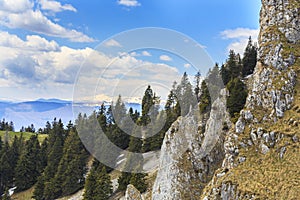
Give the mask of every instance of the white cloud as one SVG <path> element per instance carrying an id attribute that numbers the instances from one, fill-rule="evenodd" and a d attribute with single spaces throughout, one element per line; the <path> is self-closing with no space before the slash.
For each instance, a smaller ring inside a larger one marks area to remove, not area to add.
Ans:
<path id="1" fill-rule="evenodd" d="M 121 5 L 129 7 L 134 7 L 142 5 L 136 0 L 118 0 L 118 4 Z"/>
<path id="2" fill-rule="evenodd" d="M 120 43 L 113 39 L 111 39 L 107 41 L 103 44 L 107 47 L 122 47 L 122 45 Z"/>
<path id="3" fill-rule="evenodd" d="M 72 49 L 64 46 L 60 47 L 55 41 L 49 41 L 37 35 L 27 35 L 25 41 L 15 35 L 0 31 L 0 72 L 3 72 L 1 78 L 4 79 L 9 80 L 13 83 L 21 83 L 25 87 L 26 85 L 32 87 L 32 85 L 37 87 L 41 86 L 46 87 L 44 83 L 47 82 L 64 82 L 73 83 L 76 76 L 77 71 L 81 64 L 91 51 L 89 48 L 83 49 Z"/>
<path id="4" fill-rule="evenodd" d="M 232 42 L 228 45 L 226 54 L 228 51 L 232 49 L 233 50 L 237 53 L 238 53 L 242 56 L 247 44 L 249 36 L 251 36 L 253 41 L 256 42 L 258 37 L 259 31 L 258 29 L 239 28 L 235 28 L 237 29 L 230 29 L 222 31 L 221 34 L 222 38 L 228 40 L 232 40 Z"/>
<path id="5" fill-rule="evenodd" d="M 0 3 L 0 10 L 7 12 L 18 13 L 20 13 L 30 9 L 33 7 L 33 2 L 32 2 L 28 0 L 1 0 Z"/>
<path id="6" fill-rule="evenodd" d="M 170 61 L 173 59 L 168 56 L 166 55 L 161 55 L 160 58 L 160 60 L 165 61 Z"/>
<path id="7" fill-rule="evenodd" d="M 184 65 L 185 68 L 190 68 L 191 66 L 191 64 L 187 63 L 185 64 Z"/>
<path id="8" fill-rule="evenodd" d="M 28 30 L 33 32 L 55 37 L 66 38 L 74 42 L 93 42 L 94 40 L 86 35 L 73 29 L 68 29 L 52 21 L 44 15 L 41 10 L 34 9 L 34 4 L 29 0 L 16 0 L 20 2 L 20 6 L 13 7 L 13 5 L 9 2 L 16 2 L 7 0 L 2 2 L 2 7 L 0 7 L 0 25 L 6 26 L 6 27 L 14 29 L 18 28 Z"/>
<path id="9" fill-rule="evenodd" d="M 147 85 L 150 84 L 158 88 L 154 91 L 163 98 L 167 96 L 164 92 L 170 89 L 174 80 L 180 80 L 181 75 L 175 67 L 164 64 L 140 60 L 130 54 L 123 53 L 122 56 L 114 57 L 107 55 L 89 48 L 79 49 L 75 49 L 64 46 L 60 46 L 55 42 L 36 35 L 28 35 L 24 40 L 13 34 L 0 31 L 0 82 L 3 89 L 10 91 L 12 95 L 7 97 L 12 99 L 19 98 L 28 99 L 39 98 L 43 95 L 49 97 L 53 97 L 67 99 L 71 99 L 75 80 L 82 63 L 86 63 L 83 68 L 86 73 L 81 73 L 81 79 L 84 85 L 82 93 L 82 99 L 91 100 L 91 95 L 85 96 L 87 90 L 98 85 L 95 95 L 102 94 L 102 97 L 114 97 L 120 94 L 129 99 L 141 97 L 144 93 L 134 93 L 134 91 L 144 91 Z M 96 97 L 97 100 L 101 95 Z"/>
<path id="10" fill-rule="evenodd" d="M 151 56 L 151 54 L 147 51 L 143 51 L 142 54 L 144 56 Z"/>
<path id="11" fill-rule="evenodd" d="M 243 28 L 237 28 L 235 29 L 230 29 L 222 31 L 221 34 L 222 35 L 224 39 L 229 39 L 242 38 L 252 36 L 254 38 L 258 36 L 258 34 L 259 30 L 255 29 Z"/>
<path id="12" fill-rule="evenodd" d="M 59 49 L 59 45 L 54 41 L 49 41 L 37 35 L 28 35 L 26 36 L 26 40 L 24 41 L 17 36 L 15 35 L 10 34 L 7 32 L 1 32 L 0 30 L 0 46 L 15 48 L 26 51 L 30 50 L 37 51 L 58 51 Z"/>
<path id="13" fill-rule="evenodd" d="M 77 11 L 72 5 L 68 4 L 62 5 L 60 2 L 51 0 L 40 0 L 40 4 L 42 9 L 44 10 L 48 10 L 57 13 L 55 12 L 60 12 L 66 10 L 75 12 Z"/>

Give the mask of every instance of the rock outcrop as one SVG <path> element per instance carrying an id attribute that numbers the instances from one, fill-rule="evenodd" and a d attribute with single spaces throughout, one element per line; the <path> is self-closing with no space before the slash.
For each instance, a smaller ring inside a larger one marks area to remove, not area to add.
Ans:
<path id="1" fill-rule="evenodd" d="M 271 66 L 277 69 L 281 70 L 287 68 L 295 63 L 296 56 L 293 52 L 288 50 L 287 48 L 292 45 L 298 43 L 300 39 L 300 22 L 299 1 L 295 0 L 262 0 L 262 7 L 260 15 L 260 33 L 259 40 L 260 46 L 259 55 L 259 59 L 263 64 L 265 66 Z"/>
<path id="2" fill-rule="evenodd" d="M 129 184 L 127 187 L 125 195 L 125 200 L 142 200 L 142 197 L 140 193 L 133 185 Z"/>
<path id="3" fill-rule="evenodd" d="M 166 134 L 162 145 L 159 169 L 156 180 L 153 187 L 152 198 L 154 200 L 162 199 L 167 200 L 192 199 L 200 195 L 206 183 L 209 182 L 216 169 L 221 166 L 224 156 L 223 142 L 227 131 L 224 127 L 230 126 L 230 122 L 228 114 L 226 110 L 226 92 L 223 90 L 220 97 L 213 103 L 209 119 L 206 123 L 202 122 L 197 114 L 190 112 L 187 116 L 178 118 L 178 119 L 170 128 Z M 201 126 L 206 126 L 203 134 Z"/>
<path id="4" fill-rule="evenodd" d="M 292 67 L 295 63 L 297 58 L 299 58 L 300 22 L 300 5 L 299 1 L 293 0 L 262 0 L 262 6 L 260 16 L 260 27 L 258 61 L 253 77 L 249 82 L 250 92 L 247 99 L 246 107 L 247 111 L 242 111 L 241 116 L 237 124 L 236 132 L 243 132 L 246 121 L 250 119 L 243 115 L 247 112 L 250 113 L 254 110 L 260 110 L 264 112 L 264 116 L 254 118 L 253 122 L 259 122 L 262 120 L 270 120 L 274 122 L 278 118 L 282 118 L 285 111 L 291 108 L 291 105 L 294 99 L 294 88 L 296 81 L 296 73 L 294 68 Z"/>
<path id="5" fill-rule="evenodd" d="M 253 75 L 248 81 L 249 92 L 245 107 L 240 113 L 240 117 L 235 125 L 235 129 L 230 132 L 227 136 L 224 144 L 226 153 L 222 168 L 218 170 L 202 196 L 202 199 L 254 199 L 260 194 L 252 194 L 251 190 L 241 191 L 236 183 L 230 181 L 236 172 L 227 171 L 221 178 L 218 174 L 226 169 L 233 169 L 242 163 L 247 162 L 253 166 L 246 156 L 239 155 L 239 152 L 243 151 L 245 155 L 250 155 L 257 154 L 254 158 L 260 155 L 266 155 L 270 153 L 283 159 L 287 149 L 285 146 L 290 144 L 290 137 L 297 137 L 296 132 L 289 133 L 290 127 L 298 124 L 294 119 L 285 121 L 284 116 L 285 112 L 290 109 L 295 101 L 295 88 L 297 81 L 297 72 L 299 76 L 300 38 L 300 5 L 299 1 L 293 0 L 262 0 L 262 7 L 260 15 L 260 24 L 261 28 L 259 38 L 259 51 L 258 62 Z M 281 123 L 277 126 L 282 131 L 288 132 L 287 135 L 272 129 L 272 127 L 276 127 L 276 123 Z M 278 160 L 270 158 L 274 164 Z M 272 195 L 268 188 L 266 194 Z M 300 187 L 296 182 L 293 187 Z M 287 125 L 286 129 L 279 127 Z M 271 172 L 280 174 L 275 170 Z M 253 173 L 259 174 L 260 172 L 254 171 Z M 278 196 L 274 192 L 273 197 Z M 277 148 L 275 152 L 271 149 Z M 265 177 L 267 172 L 263 172 Z M 261 191 L 257 188 L 256 191 Z M 267 199 L 267 196 L 262 197 Z M 281 167 L 283 165 L 277 164 Z"/>
<path id="6" fill-rule="evenodd" d="M 226 108 L 226 100 L 224 92 L 213 104 L 209 119 L 207 121 L 195 117 L 194 113 L 181 117 L 174 123 L 166 134 L 162 148 L 160 166 L 152 192 L 152 199 L 156 200 L 183 199 L 198 199 L 200 195 L 202 199 L 208 200 L 231 199 L 265 199 L 269 197 L 292 198 L 299 196 L 297 192 L 300 187 L 299 178 L 297 174 L 298 168 L 292 167 L 300 163 L 297 153 L 299 149 L 299 133 L 297 128 L 300 120 L 300 106 L 293 106 L 296 98 L 300 105 L 300 85 L 296 94 L 295 89 L 300 71 L 300 47 L 299 43 L 300 37 L 300 2 L 296 0 L 262 0 L 262 7 L 260 15 L 260 26 L 258 62 L 253 75 L 247 81 L 249 92 L 245 107 L 241 112 L 234 129 L 230 129 L 230 123 Z M 294 186 L 284 190 L 282 186 L 273 191 L 272 180 L 263 180 L 268 175 L 275 180 L 285 180 L 288 185 L 291 178 Z M 259 187 L 251 182 L 249 177 L 256 178 L 262 177 Z M 295 115 L 296 117 L 285 118 L 285 112 L 292 108 L 290 115 Z M 292 169 L 288 176 L 284 173 L 290 165 Z M 287 191 L 285 195 L 278 194 L 278 190 Z M 241 165 L 250 169 L 241 168 L 242 174 L 237 170 Z M 262 185 L 263 182 L 269 182 L 269 186 Z M 274 129 L 278 122 L 279 131 Z M 202 126 L 205 126 L 205 132 L 202 133 Z M 276 167 L 282 167 L 280 172 Z"/>

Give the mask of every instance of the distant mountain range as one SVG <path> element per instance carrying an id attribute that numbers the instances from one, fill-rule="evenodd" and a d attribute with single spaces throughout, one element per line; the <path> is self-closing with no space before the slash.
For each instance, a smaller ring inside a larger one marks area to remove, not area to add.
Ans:
<path id="1" fill-rule="evenodd" d="M 13 121 L 14 125 L 16 131 L 19 131 L 22 126 L 26 127 L 33 123 L 36 129 L 45 127 L 46 121 L 52 122 L 55 117 L 58 119 L 62 119 L 65 125 L 72 119 L 73 123 L 76 118 L 79 111 L 83 113 L 89 114 L 93 111 L 98 109 L 101 104 L 97 105 L 97 104 L 78 103 L 73 106 L 71 101 L 62 100 L 58 99 L 39 99 L 34 101 L 14 102 L 0 101 L 0 114 L 1 120 L 3 117 L 7 121 Z M 128 110 L 131 106 L 135 110 L 141 111 L 140 104 L 136 103 L 125 103 Z M 108 102 L 104 102 L 107 107 L 109 104 Z"/>

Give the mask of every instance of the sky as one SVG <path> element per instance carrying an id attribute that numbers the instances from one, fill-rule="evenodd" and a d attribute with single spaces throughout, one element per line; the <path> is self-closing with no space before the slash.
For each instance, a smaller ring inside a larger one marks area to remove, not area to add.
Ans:
<path id="1" fill-rule="evenodd" d="M 225 1 L 215 0 L 206 1 L 200 0 L 91 0 L 84 1 L 71 0 L 0 0 L 0 100 L 11 101 L 23 101 L 44 98 L 54 98 L 83 101 L 96 101 L 110 100 L 120 94 L 129 101 L 138 101 L 148 84 L 152 85 L 155 92 L 164 98 L 172 86 L 174 80 L 179 81 L 183 72 L 187 71 L 191 78 L 203 66 L 212 67 L 215 62 L 221 63 L 225 62 L 230 48 L 242 54 L 249 36 L 257 41 L 259 21 L 260 0 L 243 1 L 239 0 L 229 0 Z M 203 64 L 197 63 L 202 59 Z"/>

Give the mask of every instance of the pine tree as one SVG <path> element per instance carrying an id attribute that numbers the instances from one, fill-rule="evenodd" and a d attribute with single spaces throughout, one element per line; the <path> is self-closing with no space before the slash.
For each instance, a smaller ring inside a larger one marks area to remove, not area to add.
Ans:
<path id="1" fill-rule="evenodd" d="M 42 173 L 47 165 L 47 161 L 48 149 L 49 149 L 48 144 L 48 138 L 45 138 L 41 145 L 40 154 L 39 153 L 40 167 L 40 172 Z"/>
<path id="2" fill-rule="evenodd" d="M 25 148 L 21 155 L 16 167 L 16 178 L 15 182 L 17 189 L 15 190 L 20 191 L 22 191 L 27 189 L 31 187 L 36 183 L 37 179 L 40 174 L 39 167 L 39 160 L 40 146 L 38 140 L 37 135 L 32 135 L 25 145 Z"/>
<path id="3" fill-rule="evenodd" d="M 223 64 L 221 67 L 220 74 L 221 72 L 221 75 L 224 85 L 227 85 L 231 78 L 230 73 L 227 67 Z"/>
<path id="4" fill-rule="evenodd" d="M 200 113 L 205 113 L 209 111 L 211 107 L 211 99 L 208 87 L 207 86 L 205 79 L 203 82 L 202 80 L 201 87 L 201 93 L 200 97 L 199 106 Z"/>
<path id="5" fill-rule="evenodd" d="M 118 186 L 119 184 L 118 189 L 120 191 L 126 191 L 127 187 L 127 186 L 130 182 L 131 177 L 131 173 L 127 172 L 122 172 L 122 173 L 118 180 Z"/>
<path id="6" fill-rule="evenodd" d="M 147 187 L 147 185 L 145 181 L 145 177 L 146 175 L 142 173 L 133 173 L 131 177 L 129 183 L 135 186 L 135 188 L 141 192 L 142 193 L 144 193 L 146 191 Z"/>
<path id="7" fill-rule="evenodd" d="M 107 173 L 105 168 L 104 166 L 98 176 L 98 179 L 96 183 L 98 187 L 96 189 L 96 193 L 99 198 L 96 199 L 103 200 L 107 200 L 111 194 L 112 192 L 112 187 L 110 177 Z"/>
<path id="8" fill-rule="evenodd" d="M 102 132 L 106 132 L 107 123 L 106 110 L 104 103 L 102 103 L 102 104 L 97 115 L 97 118 L 101 128 L 104 131 Z"/>
<path id="9" fill-rule="evenodd" d="M 42 175 L 38 177 L 37 182 L 35 186 L 35 187 L 32 198 L 38 200 L 42 200 L 46 199 L 44 197 L 44 191 L 45 183 L 44 176 Z"/>
<path id="10" fill-rule="evenodd" d="M 211 102 L 213 102 L 219 97 L 220 91 L 224 86 L 222 79 L 222 78 L 218 64 L 216 63 L 214 67 L 209 72 L 206 79 L 205 80 L 206 84 L 209 89 L 210 96 Z"/>
<path id="11" fill-rule="evenodd" d="M 15 169 L 17 164 L 17 162 L 21 153 L 23 144 L 22 145 L 23 141 L 20 141 L 18 137 L 16 136 L 15 136 L 12 144 L 10 149 L 11 163 L 12 168 Z"/>
<path id="12" fill-rule="evenodd" d="M 243 77 L 244 77 L 253 73 L 257 62 L 257 49 L 256 45 L 253 45 L 252 39 L 253 38 L 249 37 L 248 43 L 245 49 L 244 54 L 242 61 L 243 68 L 242 69 L 242 73 Z"/>
<path id="13" fill-rule="evenodd" d="M 180 84 L 177 87 L 175 93 L 176 98 L 177 96 L 176 109 L 177 113 L 178 111 L 178 117 L 179 115 L 183 116 L 187 115 L 189 112 L 191 107 L 193 107 L 197 104 L 197 100 L 196 97 L 193 92 L 191 83 L 189 81 L 188 76 L 186 72 L 184 72 L 183 76 L 182 76 Z"/>
<path id="14" fill-rule="evenodd" d="M 154 95 L 153 90 L 152 90 L 150 85 L 149 84 L 144 94 L 142 101 L 142 108 L 141 125 L 145 126 L 150 123 L 151 120 L 149 115 L 153 106 L 154 105 L 156 100 Z"/>
<path id="15" fill-rule="evenodd" d="M 242 70 L 238 64 L 239 56 L 238 54 L 237 56 L 233 50 L 230 50 L 229 55 L 229 57 L 226 64 L 230 74 L 230 80 L 237 77 L 240 77 L 241 73 L 241 69 Z"/>
<path id="16" fill-rule="evenodd" d="M 74 193 L 84 186 L 84 175 L 86 172 L 86 163 L 88 155 L 77 133 L 71 131 L 69 136 L 67 138 L 64 147 L 64 153 L 59 165 L 58 171 L 56 175 L 57 179 L 61 181 L 61 190 L 62 188 L 61 194 L 64 196 L 69 195 Z"/>
<path id="17" fill-rule="evenodd" d="M 84 190 L 84 200 L 91 200 L 95 199 L 96 195 L 96 186 L 97 188 L 96 181 L 97 183 L 96 169 L 93 167 L 90 171 L 88 176 L 87 177 L 84 188 L 85 192 Z"/>
<path id="18" fill-rule="evenodd" d="M 106 169 L 104 166 L 101 170 L 98 168 L 92 168 L 89 175 L 88 175 L 85 186 L 84 200 L 108 200 L 110 196 L 112 193 L 112 187 L 110 177 L 107 173 Z"/>
<path id="19" fill-rule="evenodd" d="M 199 70 L 195 76 L 195 85 L 194 92 L 198 102 L 199 102 L 200 94 L 200 88 L 201 74 Z"/>
<path id="20" fill-rule="evenodd" d="M 60 186 L 61 183 L 56 183 L 54 177 L 57 171 L 58 166 L 62 156 L 63 152 L 64 139 L 66 135 L 63 126 L 63 124 L 60 119 L 57 123 L 56 119 L 55 117 L 51 128 L 49 131 L 48 143 L 47 148 L 47 165 L 42 175 L 43 176 L 38 179 L 38 182 L 35 188 L 34 195 L 35 198 L 39 200 L 40 199 L 54 199 L 57 194 L 53 191 L 57 191 Z"/>
<path id="21" fill-rule="evenodd" d="M 0 158 L 0 195 L 2 195 L 4 193 L 5 189 L 11 187 L 13 183 L 13 176 L 14 170 L 11 165 L 10 155 L 9 154 L 10 148 L 7 140 L 5 142 L 0 153 L 1 157 Z"/>
<path id="22" fill-rule="evenodd" d="M 234 117 L 239 114 L 240 110 L 244 107 L 246 101 L 247 93 L 246 87 L 244 83 L 238 78 L 235 78 L 228 83 L 227 88 L 229 91 L 229 95 L 227 98 L 227 107 L 229 111 L 231 117 Z"/>

